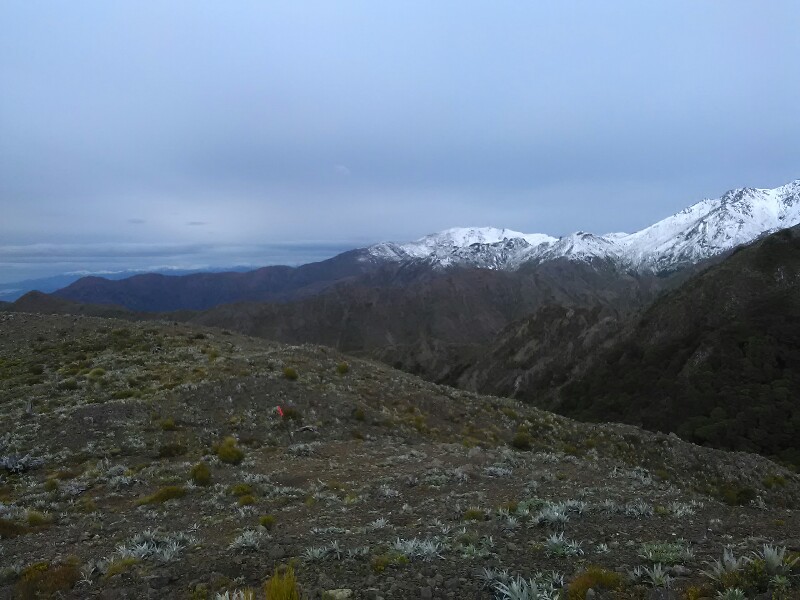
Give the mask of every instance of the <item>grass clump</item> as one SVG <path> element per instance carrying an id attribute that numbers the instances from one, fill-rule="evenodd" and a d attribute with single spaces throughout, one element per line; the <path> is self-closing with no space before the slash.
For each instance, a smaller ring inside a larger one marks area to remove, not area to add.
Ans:
<path id="1" fill-rule="evenodd" d="M 238 483 L 233 485 L 229 489 L 229 494 L 236 496 L 241 496 L 245 495 L 252 494 L 253 490 L 252 486 L 248 484 L 244 483 Z"/>
<path id="2" fill-rule="evenodd" d="M 624 583 L 623 577 L 618 573 L 596 566 L 590 566 L 584 571 L 578 574 L 575 578 L 569 585 L 567 598 L 570 600 L 583 600 L 586 596 L 588 590 L 592 589 L 596 591 L 601 590 L 617 590 L 623 587 Z"/>
<path id="3" fill-rule="evenodd" d="M 336 372 L 340 375 L 344 375 L 348 373 L 350 369 L 349 363 L 345 362 L 341 362 L 337 364 L 336 368 Z"/>
<path id="4" fill-rule="evenodd" d="M 481 521 L 485 519 L 485 515 L 484 511 L 478 508 L 470 508 L 464 512 L 463 519 L 465 521 Z"/>
<path id="5" fill-rule="evenodd" d="M 130 570 L 134 565 L 139 564 L 142 560 L 128 556 L 127 558 L 121 558 L 113 560 L 108 566 L 105 575 L 105 579 L 110 579 L 117 575 L 124 573 Z"/>
<path id="6" fill-rule="evenodd" d="M 276 519 L 274 515 L 264 515 L 259 518 L 259 525 L 267 529 L 270 530 L 275 526 Z"/>
<path id="7" fill-rule="evenodd" d="M 267 600 L 300 600 L 300 593 L 294 569 L 291 565 L 284 567 L 280 567 L 276 569 L 272 577 L 264 583 L 264 593 Z"/>
<path id="8" fill-rule="evenodd" d="M 292 367 L 285 367 L 283 370 L 283 375 L 285 379 L 292 381 L 297 380 L 299 376 L 297 370 Z"/>
<path id="9" fill-rule="evenodd" d="M 533 439 L 529 432 L 520 428 L 515 434 L 511 441 L 511 446 L 518 450 L 527 451 L 532 449 L 533 445 Z"/>
<path id="10" fill-rule="evenodd" d="M 160 421 L 160 426 L 163 431 L 173 431 L 177 429 L 177 427 L 173 418 L 167 418 Z"/>
<path id="11" fill-rule="evenodd" d="M 214 448 L 215 453 L 221 461 L 230 464 L 239 464 L 244 459 L 245 453 L 238 447 L 236 438 L 231 436 L 226 438 Z"/>
<path id="12" fill-rule="evenodd" d="M 248 495 L 243 495 L 238 498 L 238 504 L 241 506 L 247 506 L 252 505 L 256 503 L 256 497 L 251 494 L 246 494 Z"/>
<path id="13" fill-rule="evenodd" d="M 42 527 L 50 524 L 54 521 L 52 515 L 46 514 L 38 511 L 32 510 L 27 513 L 26 519 L 28 523 L 31 527 Z"/>
<path id="14" fill-rule="evenodd" d="M 0 539 L 7 539 L 28 533 L 28 530 L 25 526 L 4 518 L 0 518 Z"/>
<path id="15" fill-rule="evenodd" d="M 81 576 L 77 561 L 71 561 L 66 563 L 54 566 L 47 562 L 39 562 L 30 565 L 23 570 L 15 587 L 15 594 L 18 599 L 25 600 L 53 596 L 72 589 Z"/>
<path id="16" fill-rule="evenodd" d="M 97 367 L 91 370 L 87 375 L 87 379 L 97 380 L 101 379 L 106 373 L 105 369 Z"/>
<path id="17" fill-rule="evenodd" d="M 196 485 L 203 486 L 208 486 L 211 482 L 211 473 L 210 469 L 206 463 L 200 462 L 192 467 L 190 470 L 190 475 L 191 479 Z"/>
<path id="18" fill-rule="evenodd" d="M 144 505 L 162 503 L 170 500 L 184 497 L 186 494 L 186 489 L 182 486 L 165 486 L 151 495 L 141 499 L 136 502 L 137 505 Z"/>
<path id="19" fill-rule="evenodd" d="M 185 455 L 188 451 L 188 447 L 184 444 L 180 442 L 170 442 L 160 446 L 159 451 L 159 458 L 170 458 Z"/>
<path id="20" fill-rule="evenodd" d="M 397 552 L 389 552 L 373 556 L 371 560 L 371 566 L 374 573 L 377 574 L 383 573 L 389 566 L 400 565 L 405 565 L 409 563 L 409 558 L 406 556 Z"/>

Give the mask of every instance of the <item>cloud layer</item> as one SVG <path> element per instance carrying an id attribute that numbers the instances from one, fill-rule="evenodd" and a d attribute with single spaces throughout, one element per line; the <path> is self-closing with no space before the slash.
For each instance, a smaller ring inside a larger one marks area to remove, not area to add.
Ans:
<path id="1" fill-rule="evenodd" d="M 233 256 L 226 249 L 322 239 L 336 247 L 389 239 L 404 240 L 451 226 L 492 225 L 557 235 L 580 229 L 600 232 L 637 229 L 701 199 L 741 185 L 769 187 L 800 177 L 800 48 L 798 3 L 789 0 L 766 3 L 627 0 L 609 3 L 336 2 L 220 2 L 186 1 L 142 4 L 138 2 L 14 3 L 3 6 L 0 24 L 0 246 L 30 248 L 21 254 L 60 260 L 124 260 L 102 244 L 145 245 L 138 255 L 190 261 L 195 254 L 175 250 L 203 248 L 204 256 Z M 29 262 L 8 252 L 0 255 L 0 272 Z"/>

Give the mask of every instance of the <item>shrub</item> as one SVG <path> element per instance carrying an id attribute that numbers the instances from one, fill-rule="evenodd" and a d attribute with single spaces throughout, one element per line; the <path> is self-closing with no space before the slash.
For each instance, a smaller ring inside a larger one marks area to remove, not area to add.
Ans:
<path id="1" fill-rule="evenodd" d="M 159 451 L 159 458 L 167 458 L 181 456 L 187 453 L 188 448 L 185 444 L 178 442 L 170 442 L 160 446 Z"/>
<path id="2" fill-rule="evenodd" d="M 229 489 L 229 492 L 231 495 L 240 496 L 251 494 L 253 490 L 251 485 L 244 483 L 233 484 Z"/>
<path id="3" fill-rule="evenodd" d="M 511 446 L 516 449 L 526 451 L 531 450 L 533 443 L 533 439 L 531 435 L 527 431 L 523 430 L 518 430 L 512 439 Z"/>
<path id="4" fill-rule="evenodd" d="M 173 418 L 168 418 L 162 420 L 160 424 L 162 430 L 167 431 L 173 431 L 177 429 L 175 422 Z"/>
<path id="5" fill-rule="evenodd" d="M 266 529 L 270 530 L 274 527 L 276 519 L 273 515 L 264 515 L 259 518 L 259 524 Z"/>
<path id="6" fill-rule="evenodd" d="M 264 584 L 264 591 L 266 600 L 300 600 L 300 594 L 296 577 L 292 566 L 276 568 L 274 575 Z"/>
<path id="7" fill-rule="evenodd" d="M 599 589 L 614 590 L 621 588 L 624 584 L 623 577 L 619 574 L 597 566 L 590 566 L 584 571 L 576 576 L 574 580 L 569 584 L 568 595 L 568 600 L 583 600 L 586 596 L 587 591 L 591 589 L 598 591 Z"/>
<path id="8" fill-rule="evenodd" d="M 252 494 L 249 494 L 238 497 L 238 504 L 241 506 L 253 505 L 256 501 L 256 499 Z"/>
<path id="9" fill-rule="evenodd" d="M 80 577 L 79 565 L 75 561 L 55 566 L 47 562 L 39 562 L 26 567 L 22 572 L 15 588 L 16 596 L 21 599 L 29 599 L 54 596 L 59 593 L 72 589 Z"/>
<path id="10" fill-rule="evenodd" d="M 112 561 L 108 566 L 104 578 L 109 579 L 115 576 L 126 572 L 133 566 L 141 562 L 140 559 L 132 557 L 128 557 L 124 558 L 119 558 Z"/>
<path id="11" fill-rule="evenodd" d="M 291 367 L 285 367 L 283 370 L 283 376 L 288 380 L 292 381 L 297 380 L 299 375 L 295 369 Z"/>
<path id="12" fill-rule="evenodd" d="M 64 380 L 58 384 L 59 389 L 66 391 L 73 391 L 78 389 L 78 382 L 73 378 L 69 378 Z"/>
<path id="13" fill-rule="evenodd" d="M 341 362 L 337 364 L 336 368 L 336 372 L 340 375 L 344 375 L 348 373 L 350 369 L 349 363 L 345 362 Z"/>
<path id="14" fill-rule="evenodd" d="M 239 464 L 244 458 L 245 454 L 237 445 L 236 438 L 231 436 L 224 439 L 223 442 L 219 443 L 215 449 L 215 453 L 221 461 L 230 464 Z"/>
<path id="15" fill-rule="evenodd" d="M 284 406 L 282 409 L 283 415 L 283 419 L 285 420 L 302 421 L 302 416 L 301 411 L 295 407 L 288 406 Z"/>
<path id="16" fill-rule="evenodd" d="M 365 412 L 362 408 L 358 407 L 358 408 L 354 409 L 353 414 L 354 419 L 361 422 L 365 421 L 366 417 Z"/>
<path id="17" fill-rule="evenodd" d="M 481 509 L 475 508 L 471 508 L 466 510 L 463 517 L 463 520 L 468 521 L 482 521 L 485 517 L 485 513 Z"/>
<path id="18" fill-rule="evenodd" d="M 371 566 L 374 573 L 379 574 L 384 572 L 386 568 L 392 565 L 404 565 L 409 563 L 409 557 L 394 551 L 391 552 L 373 556 L 371 560 Z"/>
<path id="19" fill-rule="evenodd" d="M 4 518 L 0 518 L 0 539 L 6 539 L 27 533 L 28 529 L 24 526 Z"/>
<path id="20" fill-rule="evenodd" d="M 192 467 L 190 471 L 190 477 L 195 484 L 202 486 L 210 485 L 211 481 L 211 473 L 207 463 L 201 462 Z"/>
<path id="21" fill-rule="evenodd" d="M 30 510 L 32 511 L 28 511 L 26 518 L 29 525 L 33 527 L 38 527 L 48 525 L 52 523 L 53 519 L 52 515 L 45 514 L 34 510 Z"/>
<path id="22" fill-rule="evenodd" d="M 45 491 L 50 492 L 56 492 L 59 488 L 58 479 L 51 478 L 46 480 L 43 487 Z"/>
<path id="23" fill-rule="evenodd" d="M 149 504 L 162 503 L 172 499 L 183 498 L 186 494 L 186 489 L 181 486 L 167 486 L 160 489 L 151 495 L 141 499 L 136 502 L 137 505 L 145 505 Z"/>
<path id="24" fill-rule="evenodd" d="M 103 377 L 106 373 L 105 369 L 101 368 L 94 368 L 87 374 L 87 378 L 92 379 L 99 379 Z"/>

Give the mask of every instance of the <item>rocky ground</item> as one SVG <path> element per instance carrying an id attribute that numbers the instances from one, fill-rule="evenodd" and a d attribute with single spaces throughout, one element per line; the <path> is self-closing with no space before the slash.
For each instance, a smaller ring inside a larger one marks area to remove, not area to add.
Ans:
<path id="1" fill-rule="evenodd" d="M 508 400 L 437 386 L 377 363 L 353 360 L 323 347 L 278 345 L 225 332 L 164 322 L 134 323 L 95 318 L 0 312 L 0 598 L 265 598 L 264 581 L 281 582 L 296 574 L 301 597 L 358 598 L 800 598 L 800 477 L 763 457 L 704 448 L 625 425 L 579 423 Z M 267 598 L 293 598 L 272 585 Z"/>

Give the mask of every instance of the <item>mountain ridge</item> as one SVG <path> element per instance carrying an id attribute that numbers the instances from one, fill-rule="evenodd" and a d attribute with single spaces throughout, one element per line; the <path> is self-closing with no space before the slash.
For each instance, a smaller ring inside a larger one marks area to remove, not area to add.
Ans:
<path id="1" fill-rule="evenodd" d="M 502 228 L 453 228 L 406 243 L 383 242 L 345 252 L 326 260 L 297 267 L 271 266 L 243 273 L 204 273 L 178 277 L 139 275 L 118 281 L 109 281 L 102 278 L 83 278 L 53 293 L 57 296 L 78 302 L 118 305 L 136 311 L 204 310 L 219 305 L 246 301 L 263 302 L 289 302 L 315 295 L 334 285 L 367 277 L 381 270 L 398 275 L 400 280 L 408 281 L 408 272 L 425 278 L 424 271 L 440 271 L 458 267 L 513 271 L 562 260 L 591 264 L 602 270 L 611 265 L 616 271 L 652 275 L 681 270 L 779 229 L 800 223 L 800 179 L 773 189 L 740 188 L 728 191 L 719 198 L 703 200 L 638 232 L 598 234 L 580 231 L 558 238 L 543 234 L 529 234 Z"/>
<path id="2" fill-rule="evenodd" d="M 557 238 L 541 233 L 530 234 L 491 227 L 452 228 L 405 243 L 382 242 L 366 248 L 370 255 L 383 261 L 425 260 L 438 267 L 465 265 L 481 268 L 516 269 L 526 262 L 534 261 L 543 262 L 560 258 L 585 261 L 612 260 L 621 267 L 641 272 L 661 272 L 683 267 L 752 241 L 763 235 L 800 223 L 800 179 L 772 189 L 738 188 L 730 190 L 717 199 L 704 199 L 641 230 L 631 233 L 611 233 L 602 235 L 580 231 Z"/>

